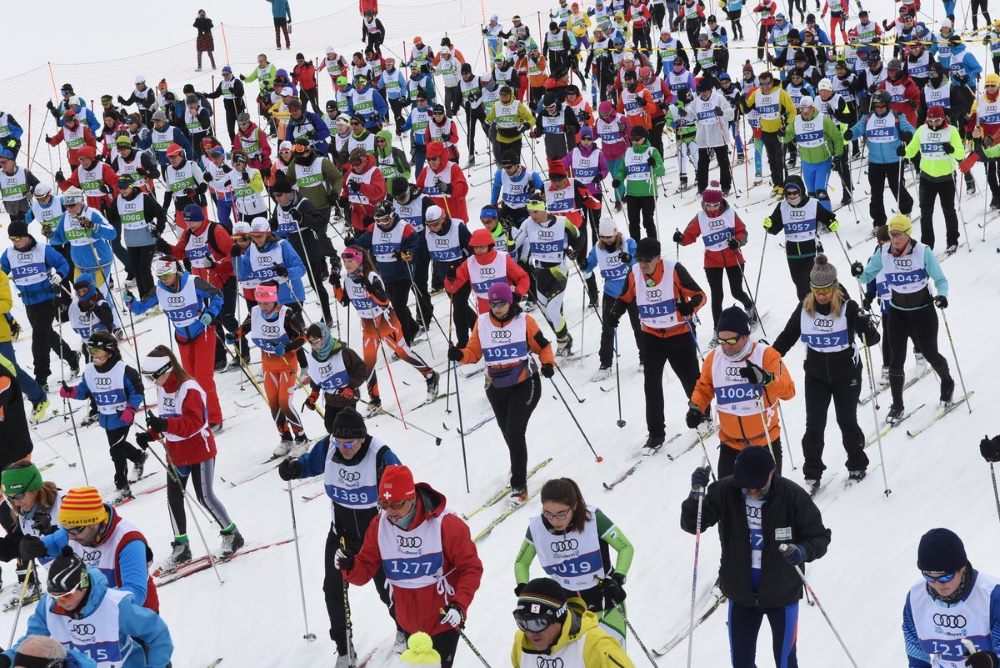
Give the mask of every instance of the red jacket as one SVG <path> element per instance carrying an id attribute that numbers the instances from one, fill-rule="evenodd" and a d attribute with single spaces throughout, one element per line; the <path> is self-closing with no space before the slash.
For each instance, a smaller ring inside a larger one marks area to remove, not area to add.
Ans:
<path id="1" fill-rule="evenodd" d="M 429 195 L 432 202 L 440 207 L 451 218 L 461 220 L 468 223 L 469 218 L 467 210 L 466 197 L 469 190 L 469 186 L 465 176 L 459 165 L 446 159 L 439 164 L 440 169 L 436 171 L 432 170 L 429 164 L 425 165 L 417 179 L 416 186 L 423 191 L 425 186 L 433 185 L 435 178 L 446 170 L 450 170 L 451 182 L 451 193 L 445 196 L 435 195 Z"/>
<path id="2" fill-rule="evenodd" d="M 769 12 L 767 16 L 761 18 L 760 22 L 764 27 L 769 28 L 774 26 L 776 22 L 775 16 L 779 10 L 777 4 L 771 0 L 762 0 L 758 5 L 751 10 L 752 13 L 762 12 L 766 11 Z"/>
<path id="3" fill-rule="evenodd" d="M 481 581 L 483 568 L 468 526 L 456 513 L 445 514 L 446 498 L 426 483 L 417 483 L 417 510 L 411 525 L 412 531 L 429 517 L 441 517 L 441 533 L 443 560 L 442 571 L 454 593 L 446 598 L 433 584 L 414 589 L 392 587 L 396 621 L 403 630 L 411 634 L 420 631 L 435 635 L 453 629 L 440 623 L 441 609 L 449 603 L 458 607 L 466 615 Z M 383 563 L 378 541 L 379 525 L 382 512 L 373 518 L 367 530 L 362 548 L 356 556 L 351 572 L 341 571 L 346 582 L 359 586 L 366 584 L 379 570 Z"/>
<path id="4" fill-rule="evenodd" d="M 733 250 L 727 247 L 721 251 L 705 250 L 704 268 L 722 268 L 743 265 L 745 261 L 740 250 Z M 701 238 L 702 234 L 699 222 L 699 216 L 695 215 L 686 227 L 680 246 L 688 246 Z M 734 212 L 735 238 L 742 243 L 746 243 L 747 235 L 745 226 L 739 215 Z"/>
<path id="5" fill-rule="evenodd" d="M 101 181 L 111 189 L 110 194 L 98 196 L 86 196 L 87 206 L 98 211 L 103 211 L 107 209 L 118 195 L 118 175 L 111 166 L 106 163 L 99 163 L 101 167 Z M 80 178 L 79 171 L 81 168 L 78 164 L 68 178 L 57 185 L 63 193 L 71 187 L 75 187 L 80 188 Z"/>
<path id="6" fill-rule="evenodd" d="M 215 224 L 212 233 L 212 239 L 208 241 L 207 245 L 214 264 L 211 268 L 192 267 L 191 273 L 217 288 L 222 289 L 228 280 L 234 277 L 234 271 L 230 256 L 230 251 L 234 242 L 229 234 L 221 224 Z M 185 229 L 181 234 L 176 244 L 171 247 L 171 253 L 177 260 L 185 260 L 185 251 L 191 232 Z M 206 225 L 210 225 L 211 221 L 205 220 L 195 233 L 199 235 L 203 233 Z"/>
<path id="7" fill-rule="evenodd" d="M 359 234 L 365 232 L 369 225 L 364 218 L 374 216 L 374 208 L 376 204 L 386 198 L 387 192 L 386 181 L 373 155 L 367 154 L 360 170 L 354 171 L 350 163 L 346 163 L 343 179 L 342 197 L 350 201 L 351 223 L 354 230 Z M 358 192 L 352 192 L 349 187 L 352 181 L 357 182 L 357 177 L 366 177 L 367 182 L 361 182 Z M 357 201 L 364 198 L 367 202 Z M 352 179 L 353 174 L 356 178 Z"/>
<path id="8" fill-rule="evenodd" d="M 903 81 L 902 85 L 904 86 L 903 99 L 901 102 L 890 102 L 890 108 L 895 114 L 905 116 L 912 126 L 917 127 L 917 110 L 921 96 L 920 88 L 916 85 L 911 77 L 906 76 Z M 885 79 L 877 85 L 880 90 L 886 90 L 889 80 Z"/>
<path id="9" fill-rule="evenodd" d="M 89 127 L 84 126 L 83 130 L 84 146 L 92 146 L 96 152 L 97 143 L 95 138 Z M 84 147 L 82 147 L 68 149 L 68 161 L 71 167 L 75 168 L 79 162 L 79 151 Z M 64 141 L 64 131 L 61 127 L 47 142 L 50 146 L 55 146 Z"/>
<path id="10" fill-rule="evenodd" d="M 256 142 L 257 150 L 249 150 L 247 166 L 253 167 L 263 172 L 267 172 L 271 166 L 271 154 L 272 150 L 269 141 L 268 135 L 255 124 L 251 122 L 245 132 L 237 126 L 233 144 L 233 150 L 248 151 L 248 143 Z"/>
<path id="11" fill-rule="evenodd" d="M 207 410 L 200 394 L 195 391 L 188 391 L 182 404 L 179 416 L 166 418 L 167 424 L 167 433 L 177 436 L 183 436 L 181 440 L 164 440 L 166 449 L 174 465 L 179 467 L 196 465 L 215 457 L 217 452 L 213 433 L 206 428 L 202 434 L 202 428 L 207 426 Z M 163 389 L 168 392 L 175 392 L 181 386 L 176 375 L 172 374 Z M 160 435 L 149 432 L 156 439 Z"/>
<path id="12" fill-rule="evenodd" d="M 469 281 L 469 265 L 474 262 L 480 265 L 487 265 L 495 260 L 497 253 L 496 249 L 492 248 L 488 252 L 481 255 L 473 254 L 462 263 L 456 271 L 456 279 L 452 281 L 446 278 L 444 282 L 445 289 L 451 295 Z M 522 298 L 526 296 L 530 287 L 530 279 L 527 273 L 514 259 L 510 254 L 506 254 L 506 278 L 515 293 Z M 479 313 L 483 314 L 489 311 L 489 301 L 477 296 L 477 308 Z"/>
<path id="13" fill-rule="evenodd" d="M 311 61 L 306 60 L 301 64 L 297 64 L 293 69 L 291 74 L 293 83 L 302 89 L 307 91 L 315 89 L 317 87 L 315 67 Z"/>

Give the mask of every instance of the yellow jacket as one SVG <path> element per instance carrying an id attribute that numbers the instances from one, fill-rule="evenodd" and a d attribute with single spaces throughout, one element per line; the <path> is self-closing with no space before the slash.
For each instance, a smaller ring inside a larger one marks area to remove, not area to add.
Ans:
<path id="1" fill-rule="evenodd" d="M 567 21 L 567 28 L 578 38 L 588 34 L 588 30 L 592 24 L 588 15 L 583 10 L 575 13 L 571 13 Z"/>
<path id="2" fill-rule="evenodd" d="M 5 316 L 11 311 L 13 304 L 12 294 L 8 275 L 4 272 L 0 271 L 0 343 L 5 342 L 9 342 L 12 338 L 11 329 Z"/>
<path id="3" fill-rule="evenodd" d="M 522 654 L 551 656 L 565 650 L 573 643 L 583 642 L 583 660 L 587 668 L 635 668 L 633 663 L 622 648 L 618 641 L 600 627 L 597 616 L 586 608 L 582 599 L 574 597 L 569 599 L 567 616 L 563 624 L 561 635 L 553 646 L 547 652 L 539 652 L 532 649 L 520 629 L 516 632 L 512 649 L 511 659 L 513 668 L 532 668 L 535 664 L 522 664 Z"/>
<path id="4" fill-rule="evenodd" d="M 797 114 L 796 108 L 787 91 L 779 87 L 779 118 L 777 119 L 768 119 L 760 118 L 760 126 L 762 131 L 770 133 L 781 132 L 783 126 L 792 124 Z M 753 88 L 747 96 L 745 104 L 747 110 L 755 106 L 757 96 L 760 92 L 760 88 Z M 784 121 L 780 117 L 783 111 L 785 115 Z"/>

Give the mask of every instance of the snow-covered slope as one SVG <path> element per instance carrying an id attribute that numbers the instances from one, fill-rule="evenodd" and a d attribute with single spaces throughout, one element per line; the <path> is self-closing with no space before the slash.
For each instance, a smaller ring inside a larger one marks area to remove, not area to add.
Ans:
<path id="1" fill-rule="evenodd" d="M 995 554 L 997 528 L 988 468 L 975 447 L 983 434 L 997 431 L 990 409 L 995 368 L 990 343 L 997 323 L 1000 227 L 992 214 L 982 242 L 985 199 L 980 195 L 961 202 L 972 243 L 942 265 L 951 283 L 951 307 L 946 311 L 967 387 L 977 390 L 972 414 L 959 409 L 914 440 L 898 429 L 884 439 L 885 471 L 893 494 L 884 496 L 878 452 L 872 445 L 869 479 L 845 492 L 842 448 L 832 414 L 827 433 L 828 488 L 816 499 L 834 536 L 828 555 L 808 570 L 812 585 L 860 666 L 900 665 L 905 661 L 899 629 L 904 592 L 917 577 L 915 554 L 918 537 L 930 527 L 948 525 L 964 537 L 972 562 L 988 572 L 1000 570 Z M 529 466 L 551 456 L 555 460 L 531 481 L 533 489 L 549 477 L 570 476 L 579 482 L 589 503 L 600 506 L 635 543 L 636 557 L 629 578 L 628 617 L 648 646 L 660 645 L 687 622 L 694 540 L 678 528 L 679 507 L 689 490 L 689 474 L 704 457 L 697 448 L 672 462 L 660 453 L 611 493 L 601 487 L 632 463 L 645 437 L 641 378 L 630 337 L 623 331 L 621 369 L 624 428 L 618 429 L 613 379 L 604 383 L 607 394 L 588 381 L 597 365 L 596 355 L 564 368 L 584 404 L 563 392 L 604 462 L 596 463 L 549 383 L 528 430 Z M 289 543 L 220 566 L 221 586 L 209 570 L 161 589 L 161 609 L 176 642 L 174 665 L 196 668 L 224 655 L 226 665 L 333 665 L 322 591 L 324 545 L 330 518 L 326 499 L 303 500 L 322 486 L 314 479 L 292 493 L 300 534 L 309 628 L 320 640 L 305 642 L 294 549 Z M 391 367 L 408 421 L 443 437 L 442 444 L 385 416 L 370 423 L 370 429 L 388 442 L 417 475 L 444 492 L 455 511 L 471 511 L 505 481 L 507 450 L 493 422 L 465 439 L 472 493 L 465 493 L 457 409 L 445 414 L 443 402 L 411 412 L 422 400 L 423 384 L 405 364 Z M 168 3 L 104 15 L 76 12 L 72 23 L 56 24 L 51 40 L 25 42 L 21 49 L 31 65 L 49 60 L 94 61 L 166 45 L 184 37 L 196 8 Z M 530 515 L 538 510 L 537 501 L 509 518 L 478 546 L 486 569 L 465 630 L 493 666 L 507 665 L 512 635 L 513 561 Z M 229 481 L 252 473 L 270 453 L 276 438 L 265 407 L 239 408 L 254 398 L 254 389 L 233 373 L 217 376 L 227 425 L 219 440 L 218 474 Z M 480 8 L 469 3 L 383 4 L 381 17 L 389 32 L 388 48 L 400 52 L 400 42 L 418 34 L 435 47 L 446 30 L 478 72 L 484 71 L 478 32 Z M 69 79 L 87 99 L 129 90 L 135 73 L 144 72 L 150 81 L 165 76 L 176 91 L 187 81 L 207 89 L 210 73 L 194 73 L 191 44 L 164 57 L 56 69 L 56 85 Z M 220 482 L 217 491 L 250 544 L 292 537 L 288 495 L 275 473 L 236 487 Z M 290 53 L 273 51 L 268 6 L 230 1 L 205 4 L 214 20 L 262 26 L 228 42 L 237 67 L 247 68 L 257 51 L 266 51 L 279 66 L 290 66 Z M 371 666 L 389 666 L 393 628 L 372 586 L 350 590 L 356 642 L 361 654 L 378 645 L 382 650 Z M 794 307 L 794 293 L 780 249 L 772 238 L 764 259 L 759 302 L 768 336 L 775 337 Z M 59 418 L 38 427 L 34 459 L 40 463 L 59 458 L 46 476 L 65 488 L 83 484 L 75 445 L 68 423 Z M 296 22 L 292 50 L 318 56 L 329 42 L 345 53 L 356 49 L 361 22 L 353 3 L 316 27 Z M 818 610 L 802 604 L 798 646 L 801 665 L 832 667 L 848 665 Z M 144 531 L 159 559 L 166 555 L 171 535 L 164 493 L 141 496 L 120 511 Z M 52 92 L 48 78 L 27 77 L 0 89 L 0 104 L 23 120 L 28 101 L 34 104 L 33 132 L 38 135 L 43 102 Z M 760 188 L 730 199 L 749 226 L 748 279 L 756 280 L 764 237 L 758 221 L 770 211 Z M 724 614 L 720 610 L 696 633 L 694 666 L 720 666 L 729 661 Z M 111 468 L 103 433 L 95 426 L 79 432 L 90 481 L 110 492 Z M 798 482 L 804 424 L 802 396 L 785 404 L 786 475 Z M 865 202 L 839 212 L 843 240 L 861 245 L 850 253 L 852 261 L 867 258 L 870 223 Z M 664 239 L 698 210 L 688 194 L 659 199 L 656 219 Z M 685 403 L 679 383 L 666 374 L 667 433 L 684 432 L 667 453 L 694 437 L 682 426 Z M 467 380 L 459 374 L 463 417 L 467 425 L 491 414 L 478 376 Z M 713 582 L 720 549 L 713 529 L 702 541 L 700 594 Z M 535 31 L 534 11 L 548 8 L 520 0 L 484 7 L 508 25 L 510 14 L 519 10 Z M 595 353 L 600 327 L 592 313 L 572 333 L 585 353 Z M 487 167 L 471 172 L 470 212 L 488 201 Z M 906 392 L 908 406 L 937 401 L 936 382 L 928 377 Z M 166 340 L 162 318 L 139 326 L 141 349 Z M 580 323 L 582 286 L 574 276 L 567 291 L 567 320 Z M 845 284 L 850 283 L 847 261 L 836 240 L 827 235 L 825 245 Z M 438 332 L 417 349 L 443 368 L 445 344 Z M 680 259 L 704 286 L 700 247 L 681 250 Z M 158 26 L 127 49 L 115 42 L 115 36 L 140 25 Z M 298 1 L 292 10 L 305 16 L 322 16 L 328 4 Z M 91 35 L 86 48 L 48 53 L 48 43 L 79 43 L 79 34 Z M 37 5 L 21 5 L 25 24 L 50 20 Z M 41 178 L 57 159 L 43 148 L 34 169 Z M 685 665 L 683 646 L 658 662 L 662 666 Z M 801 382 L 801 347 L 790 353 L 787 363 Z M 875 428 L 869 406 L 859 407 L 860 423 L 869 433 Z M 495 507 L 470 522 L 475 534 L 499 511 Z M 676 160 L 667 148 L 667 185 L 676 182 Z M 306 424 L 310 436 L 323 433 L 319 417 L 309 413 Z M 767 630 L 760 640 L 760 665 L 770 665 Z M 890 2 L 869 8 L 879 21 L 894 12 Z M 456 666 L 479 665 L 463 645 Z M 29 343 L 15 345 L 22 365 L 30 365 Z M 746 170 L 735 169 L 735 188 L 746 192 Z M 938 341 L 955 369 L 943 324 Z M 397 410 L 382 370 L 386 407 Z M 213 550 L 219 538 L 199 513 Z M 163 473 L 136 486 L 136 492 L 163 481 Z M 637 665 L 648 665 L 633 642 L 629 650 Z M 733 51 L 734 70 L 751 51 Z M 5 582 L 14 581 L 12 566 L 4 566 Z M 355 317 L 350 341 L 361 341 Z M 6 615 L 0 626 L 7 633 L 14 616 Z M 982 168 L 974 169 L 980 188 L 985 186 Z M 714 463 L 717 443 L 707 442 Z M 702 326 L 702 348 L 710 336 Z M 437 316 L 447 313 L 439 298 Z M 321 81 L 324 100 L 331 89 Z M 749 36 L 753 21 L 743 18 Z M 205 549 L 193 538 L 196 554 Z"/>

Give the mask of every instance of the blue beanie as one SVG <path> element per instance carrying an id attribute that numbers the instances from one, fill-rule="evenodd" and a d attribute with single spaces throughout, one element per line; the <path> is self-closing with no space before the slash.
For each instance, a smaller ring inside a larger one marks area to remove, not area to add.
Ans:
<path id="1" fill-rule="evenodd" d="M 918 558 L 917 565 L 920 571 L 953 573 L 967 564 L 968 560 L 963 543 L 959 536 L 947 528 L 935 528 L 922 535 L 918 548 Z"/>
<path id="2" fill-rule="evenodd" d="M 722 311 L 718 320 L 716 327 L 716 332 L 727 331 L 732 331 L 739 335 L 750 335 L 750 322 L 747 314 L 741 307 L 733 306 Z"/>
<path id="3" fill-rule="evenodd" d="M 87 290 L 86 294 L 79 298 L 82 300 L 90 300 L 96 295 L 95 282 L 94 276 L 89 273 L 80 273 L 74 282 L 74 287 L 76 290 L 87 286 Z"/>
<path id="4" fill-rule="evenodd" d="M 499 213 L 497 207 L 492 205 L 486 205 L 481 208 L 480 214 L 480 219 L 498 219 Z"/>
<path id="5" fill-rule="evenodd" d="M 204 216 L 201 207 L 195 204 L 188 204 L 183 210 L 183 217 L 185 221 L 200 221 L 204 220 Z"/>

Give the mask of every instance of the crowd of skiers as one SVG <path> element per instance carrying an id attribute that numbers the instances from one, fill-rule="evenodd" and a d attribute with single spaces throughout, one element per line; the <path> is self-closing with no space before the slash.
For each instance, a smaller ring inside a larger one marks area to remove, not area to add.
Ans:
<path id="1" fill-rule="evenodd" d="M 469 526 L 429 483 L 419 482 L 367 420 L 392 413 L 375 369 L 409 365 L 424 378 L 428 404 L 438 399 L 441 375 L 417 348 L 430 335 L 447 338 L 447 383 L 458 385 L 458 365 L 483 366 L 485 393 L 510 456 L 503 518 L 529 501 L 529 422 L 547 383 L 578 355 L 564 310 L 570 276 L 576 276 L 601 329 L 595 384 L 610 378 L 618 358 L 618 324 L 627 313 L 643 378 L 647 457 L 668 443 L 667 423 L 682 419 L 702 442 L 717 433 L 719 460 L 694 471 L 680 526 L 694 535 L 718 524 L 722 548 L 717 597 L 728 600 L 732 665 L 754 666 L 758 628 L 767 616 L 776 666 L 793 666 L 805 563 L 824 557 L 832 538 L 813 499 L 823 485 L 826 420 L 833 402 L 850 484 L 865 479 L 870 464 L 857 407 L 889 387 L 888 427 L 908 418 L 903 391 L 931 370 L 937 374 L 942 415 L 962 401 L 937 338 L 950 290 L 941 262 L 963 244 L 956 204 L 976 194 L 974 163 L 983 162 L 991 211 L 1000 209 L 1000 25 L 974 0 L 971 32 L 956 31 L 953 0 L 936 24 L 908 0 L 890 25 L 844 0 L 829 1 L 818 18 L 794 0 L 784 14 L 773 0 L 723 2 L 734 40 L 742 40 L 745 8 L 759 25 L 756 58 L 733 59 L 742 73 L 731 76 L 729 32 L 698 0 L 594 0 L 592 7 L 560 0 L 541 35 L 515 16 L 508 28 L 494 15 L 482 30 L 486 67 L 479 72 L 446 35 L 435 48 L 414 36 L 404 59 L 389 57 L 376 3 L 361 2 L 363 48 L 347 56 L 330 47 L 314 62 L 301 51 L 287 70 L 260 54 L 248 72 L 224 65 L 215 90 L 172 92 L 164 78 L 151 88 L 140 74 L 128 95 L 104 95 L 96 110 L 67 82 L 47 107 L 57 127 L 44 140 L 58 151 L 59 170 L 40 180 L 27 159 L 21 125 L 0 112 L 0 187 L 11 245 L 0 256 L 0 525 L 0 560 L 16 561 L 21 588 L 12 606 L 41 599 L 21 643 L 0 656 L 0 666 L 31 666 L 47 635 L 65 646 L 62 666 L 169 666 L 173 643 L 159 612 L 155 579 L 195 562 L 187 532 L 188 488 L 219 531 L 222 560 L 237 554 L 245 540 L 214 489 L 216 441 L 227 419 L 215 374 L 231 371 L 250 381 L 270 410 L 278 444 L 272 454 L 282 481 L 321 476 L 334 513 L 326 541 L 324 591 L 338 668 L 359 666 L 344 591 L 372 580 L 397 630 L 395 649 L 405 664 L 455 666 L 464 624 L 484 573 Z M 539 487 L 541 505 L 516 556 L 513 666 L 629 666 L 624 588 L 635 550 L 627 537 L 569 478 L 553 477 Z M 924 578 L 906 597 L 903 631 L 909 666 L 997 666 L 997 581 L 973 568 L 957 534 L 934 528 L 919 541 L 918 566 Z M 88 407 L 78 425 L 103 428 L 114 470 L 111 494 L 90 486 L 60 489 L 31 460 L 31 424 L 49 418 L 49 391 Z M 770 345 L 742 247 L 756 234 L 780 235 L 797 306 Z M 162 444 L 167 469 L 166 498 L 174 539 L 157 567 L 143 533 L 118 512 Z M 838 213 L 862 200 L 854 173 L 868 171 L 873 254 L 848 270 L 863 288 L 860 304 L 823 248 L 821 235 L 839 240 Z M 698 213 L 671 235 L 677 248 L 702 243 L 706 293 L 693 270 L 667 255 L 660 229 L 665 203 L 686 198 L 692 166 Z M 805 397 L 804 488 L 783 477 L 783 405 L 801 390 Z M 730 199 L 763 187 L 766 158 L 774 207 L 761 221 L 743 220 Z M 14 291 L 30 329 L 30 374 L 15 356 Z M 291 15 L 286 0 L 271 1 L 277 49 L 290 49 Z M 212 22 L 200 11 L 197 46 L 215 68 Z M 142 345 L 136 325 L 146 320 L 169 335 L 171 345 Z M 800 382 L 782 359 L 799 341 L 807 348 Z M 320 412 L 326 436 L 310 440 L 299 411 Z M 702 355 L 696 326 L 706 304 L 712 319 L 710 346 Z M 468 201 L 480 173 L 489 199 L 476 216 Z M 676 153 L 677 193 L 663 186 L 671 144 Z M 944 253 L 935 253 L 935 203 L 945 218 Z M 1000 462 L 1000 437 L 980 444 L 987 462 Z M 990 51 L 993 73 L 971 51 L 976 43 Z M 360 320 L 361 340 L 350 346 L 350 312 Z M 882 369 L 876 378 L 870 349 L 880 342 Z M 905 370 L 908 340 L 913 340 L 917 368 Z M 85 638 L 73 628 L 80 619 L 98 629 Z M 663 387 L 668 363 L 681 388 Z M 936 619 L 962 615 L 963 631 Z M 334 93 L 321 106 L 326 71 Z M 300 386 L 309 394 L 299 409 L 292 397 Z M 547 577 L 529 578 L 536 557 Z M 226 124 L 212 112 L 220 97 Z"/>

